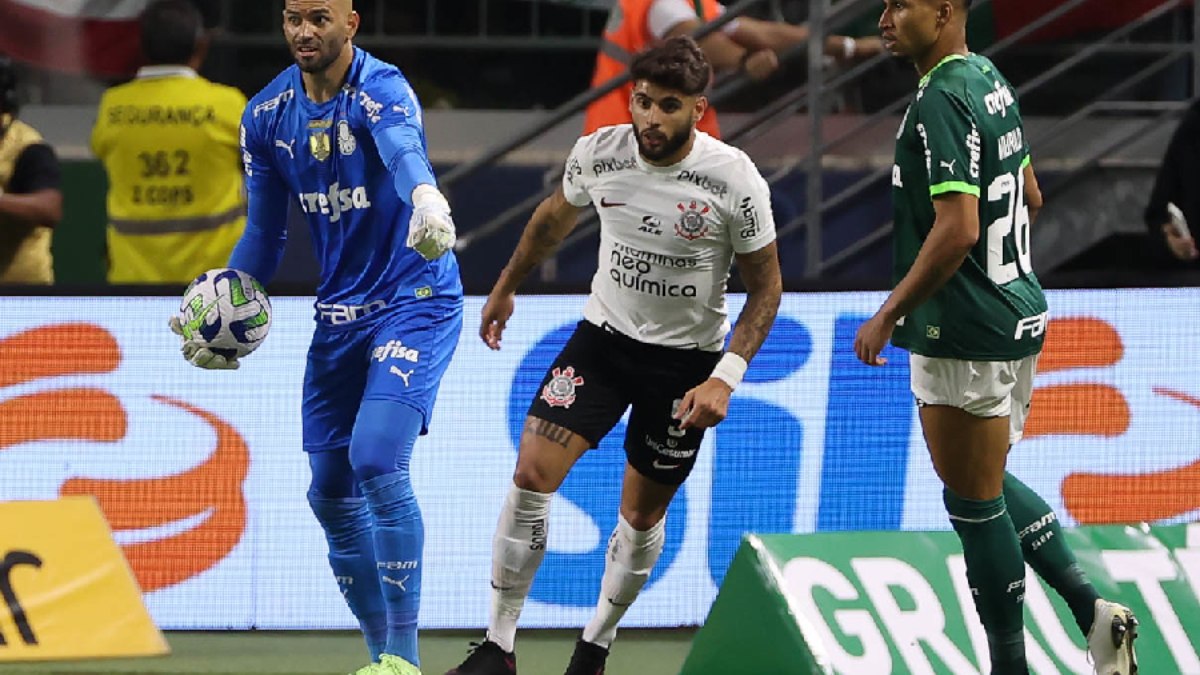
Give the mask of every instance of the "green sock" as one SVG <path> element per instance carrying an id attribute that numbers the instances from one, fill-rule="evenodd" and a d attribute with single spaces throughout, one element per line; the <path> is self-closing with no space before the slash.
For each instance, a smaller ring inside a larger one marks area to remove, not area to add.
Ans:
<path id="1" fill-rule="evenodd" d="M 1025 559 L 1040 577 L 1048 583 L 1067 603 L 1085 638 L 1094 622 L 1095 602 L 1100 597 L 1081 568 L 1062 534 L 1062 530 L 1055 513 L 1041 497 L 1011 474 L 1006 472 L 1004 483 L 1004 493 L 1009 513 L 1021 543 Z"/>
<path id="2" fill-rule="evenodd" d="M 1019 542 L 1007 511 L 1003 495 L 991 500 L 973 500 L 960 497 L 947 490 L 943 492 L 944 502 L 954 528 L 962 543 L 968 580 L 973 592 L 977 611 L 988 638 L 994 675 L 1027 674 L 1023 632 L 1024 563 Z"/>

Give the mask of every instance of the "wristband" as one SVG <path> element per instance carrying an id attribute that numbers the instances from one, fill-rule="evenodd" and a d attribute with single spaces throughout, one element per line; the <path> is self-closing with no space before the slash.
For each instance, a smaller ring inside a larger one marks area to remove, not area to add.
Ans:
<path id="1" fill-rule="evenodd" d="M 422 184 L 414 188 L 411 197 L 411 202 L 414 207 L 428 206 L 431 207 L 440 207 L 446 211 L 450 210 L 448 202 L 436 187 L 426 184 Z"/>
<path id="2" fill-rule="evenodd" d="M 857 48 L 856 39 L 852 37 L 847 36 L 843 38 L 843 45 L 844 59 L 849 60 L 853 58 L 856 53 Z"/>
<path id="3" fill-rule="evenodd" d="M 730 352 L 725 352 L 709 376 L 712 378 L 720 379 L 732 389 L 736 389 L 743 379 L 748 366 L 747 362 L 740 355 Z"/>

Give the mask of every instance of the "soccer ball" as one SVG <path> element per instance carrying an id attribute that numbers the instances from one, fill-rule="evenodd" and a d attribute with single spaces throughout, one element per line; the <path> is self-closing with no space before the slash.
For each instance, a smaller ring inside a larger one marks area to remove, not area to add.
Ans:
<path id="1" fill-rule="evenodd" d="M 229 358 L 246 356 L 255 350 L 267 336 L 271 321 L 271 307 L 269 297 L 260 283 L 247 273 L 230 268 L 218 268 L 203 273 L 189 285 L 183 296 L 178 316 L 184 339 L 198 341 L 215 353 Z"/>

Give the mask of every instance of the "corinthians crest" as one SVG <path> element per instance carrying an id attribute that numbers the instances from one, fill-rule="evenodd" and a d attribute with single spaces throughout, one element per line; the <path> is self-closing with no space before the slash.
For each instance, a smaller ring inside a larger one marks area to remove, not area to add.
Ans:
<path id="1" fill-rule="evenodd" d="M 677 207 L 681 212 L 681 216 L 675 227 L 677 235 L 689 241 L 704 237 L 708 232 L 708 225 L 704 217 L 711 210 L 707 204 L 700 208 L 695 200 L 686 205 L 678 202 Z"/>
<path id="2" fill-rule="evenodd" d="M 552 407 L 558 407 L 569 408 L 576 399 L 576 389 L 584 384 L 584 378 L 576 375 L 573 367 L 569 366 L 563 369 L 554 368 L 551 373 L 551 379 L 543 388 L 541 395 L 542 400 Z"/>

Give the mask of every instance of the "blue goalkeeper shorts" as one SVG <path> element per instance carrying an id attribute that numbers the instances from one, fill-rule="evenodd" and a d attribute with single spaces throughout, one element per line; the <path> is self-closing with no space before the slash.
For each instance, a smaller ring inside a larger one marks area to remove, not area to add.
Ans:
<path id="1" fill-rule="evenodd" d="M 427 432 L 440 382 L 456 349 L 462 326 L 462 300 L 425 301 L 394 310 L 367 325 L 351 327 L 318 324 L 309 350 L 303 386 L 302 415 L 304 451 L 317 452 L 348 447 L 361 401 L 375 399 L 396 401 L 411 406 L 423 415 L 422 434 Z"/>

